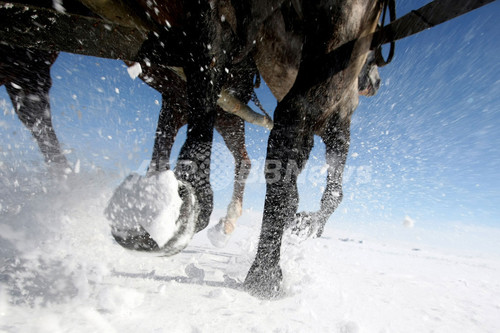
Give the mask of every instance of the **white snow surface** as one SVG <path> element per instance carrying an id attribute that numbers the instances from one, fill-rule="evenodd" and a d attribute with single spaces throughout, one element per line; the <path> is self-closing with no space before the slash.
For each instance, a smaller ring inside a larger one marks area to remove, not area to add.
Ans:
<path id="1" fill-rule="evenodd" d="M 337 229 L 335 224 L 327 227 L 322 238 L 298 243 L 286 235 L 282 252 L 283 284 L 284 296 L 272 301 L 254 298 L 239 288 L 251 264 L 255 252 L 260 224 L 260 212 L 245 211 L 232 238 L 224 250 L 211 247 L 204 230 L 196 235 L 184 252 L 172 257 L 158 257 L 126 251 L 113 241 L 103 210 L 120 178 L 97 173 L 69 175 L 67 180 L 56 184 L 37 175 L 24 176 L 2 165 L 0 173 L 0 332 L 343 332 L 500 332 L 500 263 L 497 256 L 459 254 L 430 247 L 415 248 L 413 243 L 377 239 L 361 232 Z M 217 222 L 223 211 L 214 211 L 212 225 Z"/>

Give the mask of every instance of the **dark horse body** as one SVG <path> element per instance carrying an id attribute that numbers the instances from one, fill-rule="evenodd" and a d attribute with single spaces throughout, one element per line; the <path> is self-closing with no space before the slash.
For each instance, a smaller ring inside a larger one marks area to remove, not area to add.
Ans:
<path id="1" fill-rule="evenodd" d="M 209 182 L 210 158 L 214 128 L 217 116 L 217 97 L 228 80 L 227 69 L 231 72 L 249 54 L 253 54 L 261 74 L 280 101 L 275 112 L 275 125 L 268 140 L 267 163 L 275 166 L 266 170 L 267 187 L 264 213 L 257 255 L 245 281 L 245 287 L 255 295 L 269 298 L 279 294 L 281 278 L 280 259 L 281 240 L 285 226 L 293 221 L 305 221 L 314 226 L 316 233 L 321 234 L 322 227 L 342 199 L 342 175 L 348 151 L 350 118 L 358 103 L 358 77 L 369 51 L 371 39 L 362 37 L 374 32 L 382 6 L 380 2 L 367 0 L 342 1 L 338 0 L 308 1 L 234 1 L 231 6 L 227 0 L 210 2 L 164 1 L 166 8 L 179 8 L 175 11 L 168 12 L 163 22 L 158 18 L 151 16 L 155 24 L 164 24 L 168 21 L 169 29 L 162 30 L 150 44 L 150 58 L 161 64 L 183 67 L 187 77 L 186 92 L 188 105 L 187 116 L 188 127 L 187 138 L 180 152 L 179 160 L 191 162 L 188 169 L 185 164 L 178 164 L 175 170 L 177 178 L 189 184 L 193 189 L 201 209 L 197 221 L 197 231 L 206 227 L 213 205 L 213 197 Z M 297 177 L 307 160 L 313 144 L 313 135 L 321 135 L 326 146 L 328 169 L 327 183 L 319 212 L 296 214 L 298 205 Z M 174 52 L 165 52 L 165 40 L 178 42 L 179 48 Z M 271 61 L 259 61 L 259 53 L 276 53 Z M 271 80 L 279 75 L 285 79 L 286 87 Z M 291 56 L 279 57 L 282 50 L 289 50 Z M 279 26 L 281 30 L 272 30 L 272 26 Z"/>

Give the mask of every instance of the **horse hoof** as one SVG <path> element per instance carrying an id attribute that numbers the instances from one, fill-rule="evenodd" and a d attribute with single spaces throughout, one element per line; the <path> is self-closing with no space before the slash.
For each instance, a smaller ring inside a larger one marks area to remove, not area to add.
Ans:
<path id="1" fill-rule="evenodd" d="M 176 254 L 186 247 L 194 234 L 199 211 L 198 206 L 194 192 L 190 185 L 184 182 L 176 180 L 172 171 L 168 171 L 146 177 L 135 174 L 129 175 L 116 189 L 105 211 L 105 215 L 111 223 L 112 235 L 119 244 L 128 249 L 140 251 L 155 252 L 159 254 L 168 256 Z"/>
<path id="2" fill-rule="evenodd" d="M 282 296 L 282 272 L 279 265 L 266 267 L 267 266 L 256 264 L 255 261 L 250 269 L 244 282 L 244 289 L 253 296 L 262 299 L 274 299 Z"/>
<path id="3" fill-rule="evenodd" d="M 231 234 L 227 234 L 224 229 L 225 224 L 224 223 L 224 219 L 221 219 L 218 224 L 211 228 L 207 231 L 207 235 L 209 239 L 213 246 L 220 248 L 222 248 L 226 246 L 231 236 Z"/>
<path id="4" fill-rule="evenodd" d="M 313 213 L 301 212 L 295 215 L 295 219 L 288 226 L 288 228 L 292 234 L 299 238 L 302 241 L 312 238 L 320 237 L 323 231 L 324 225 L 323 221 Z"/>

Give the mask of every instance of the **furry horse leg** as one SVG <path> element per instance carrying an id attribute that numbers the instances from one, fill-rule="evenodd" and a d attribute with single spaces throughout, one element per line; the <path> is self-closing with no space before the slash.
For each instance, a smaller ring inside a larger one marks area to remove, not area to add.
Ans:
<path id="1" fill-rule="evenodd" d="M 322 137 L 326 147 L 326 163 L 328 167 L 327 176 L 327 184 L 322 196 L 320 210 L 313 212 L 301 212 L 297 214 L 292 227 L 292 232 L 304 238 L 313 237 L 321 237 L 326 223 L 328 219 L 333 213 L 341 202 L 343 197 L 342 186 L 342 177 L 348 154 L 350 139 L 350 123 L 348 120 L 340 121 L 338 117 L 333 117 L 330 121 Z"/>
<path id="2" fill-rule="evenodd" d="M 332 120 L 323 136 L 326 147 L 326 162 L 328 166 L 327 184 L 321 200 L 321 206 L 318 218 L 319 222 L 316 236 L 319 237 L 322 235 L 325 223 L 333 213 L 341 202 L 343 197 L 342 186 L 342 179 L 345 165 L 347 159 L 350 142 L 350 120 L 343 123 Z"/>
<path id="3" fill-rule="evenodd" d="M 184 70 L 186 75 L 187 93 L 189 106 L 188 115 L 188 128 L 186 141 L 181 149 L 175 171 L 177 178 L 186 181 L 193 187 L 199 206 L 200 210 L 196 227 L 196 232 L 203 230 L 209 223 L 209 219 L 213 209 L 213 192 L 209 183 L 210 173 L 210 161 L 218 95 L 219 95 L 225 82 L 226 76 L 225 68 L 230 67 L 229 53 L 224 50 L 229 50 L 231 46 L 230 27 L 222 23 L 216 9 L 211 8 L 211 3 L 187 2 L 185 10 L 191 14 L 187 20 L 185 32 L 190 42 L 185 51 L 185 61 Z"/>
<path id="4" fill-rule="evenodd" d="M 338 116 L 333 116 L 329 121 L 324 132 L 321 135 L 326 147 L 326 162 L 328 167 L 327 184 L 322 196 L 320 210 L 315 212 L 301 212 L 296 215 L 296 218 L 291 227 L 292 232 L 302 238 L 317 237 L 321 237 L 326 223 L 328 219 L 333 213 L 341 202 L 343 196 L 342 189 L 342 176 L 348 153 L 350 141 L 350 119 L 341 120 Z M 373 51 L 371 51 L 368 56 L 358 76 L 358 90 L 360 95 L 371 96 L 376 94 L 380 86 L 380 78 Z M 348 110 L 340 110 L 334 114 L 348 113 L 353 114 L 357 104 L 354 99 L 352 101 L 341 104 L 343 108 Z"/>
<path id="5" fill-rule="evenodd" d="M 275 125 L 269 136 L 265 171 L 267 185 L 263 219 L 258 248 L 255 260 L 249 271 L 244 283 L 247 290 L 258 297 L 275 297 L 279 295 L 282 276 L 281 269 L 279 265 L 281 243 L 283 231 L 286 224 L 293 219 L 298 207 L 298 200 L 297 179 L 299 172 L 303 169 L 313 145 L 313 134 L 307 127 L 306 107 L 301 107 L 301 96 L 289 97 L 290 93 L 279 103 L 275 112 Z"/>
<path id="6" fill-rule="evenodd" d="M 242 118 L 219 111 L 217 117 L 215 128 L 221 135 L 234 158 L 235 163 L 234 184 L 232 199 L 228 206 L 226 216 L 221 219 L 218 224 L 208 231 L 209 238 L 214 246 L 221 247 L 225 246 L 236 226 L 236 221 L 242 214 L 242 206 L 245 183 L 250 172 L 251 164 L 245 145 L 245 124 Z"/>
<path id="7" fill-rule="evenodd" d="M 278 105 L 275 114 L 275 125 L 268 140 L 267 162 L 274 159 L 281 163 L 296 159 L 299 170 L 305 162 L 310 149 L 306 149 L 308 140 L 312 142 L 312 133 L 322 133 L 331 117 L 338 116 L 344 119 L 350 119 L 353 109 L 344 107 L 344 102 L 357 104 L 357 77 L 365 60 L 371 40 L 363 39 L 341 45 L 342 41 L 348 41 L 374 30 L 381 10 L 380 1 L 343 1 L 332 0 L 319 2 L 303 2 L 304 23 L 303 27 L 305 42 L 302 49 L 302 58 L 296 80 L 291 90 Z M 288 182 L 280 179 L 272 183 L 268 179 L 261 233 L 256 257 L 245 280 L 245 287 L 255 295 L 268 298 L 277 296 L 280 292 L 281 274 L 279 260 L 282 234 L 286 222 L 294 219 L 298 203 L 298 196 L 296 186 L 296 176 L 292 176 Z M 284 176 L 281 171 L 278 176 Z M 324 54 L 329 54 L 325 59 Z"/>
<path id="8" fill-rule="evenodd" d="M 236 220 L 242 215 L 242 204 L 245 185 L 246 180 L 250 172 L 251 166 L 251 162 L 245 146 L 245 123 L 241 118 L 234 116 L 225 114 L 218 117 L 217 122 L 219 122 L 221 117 L 226 117 L 230 118 L 223 128 L 216 127 L 223 138 L 228 148 L 234 157 L 235 163 L 234 186 L 232 199 L 228 207 L 226 216 L 223 218 L 224 224 L 224 231 L 226 234 L 230 234 L 234 231 Z"/>
<path id="9" fill-rule="evenodd" d="M 196 230 L 198 232 L 205 228 L 209 224 L 209 219 L 213 209 L 213 192 L 209 183 L 210 171 L 210 164 L 213 134 L 216 112 L 215 108 L 216 106 L 215 94 L 202 98 L 210 89 L 209 85 L 205 84 L 190 84 L 190 81 L 206 83 L 206 78 L 199 78 L 199 67 L 191 71 L 187 65 L 185 70 L 188 80 L 187 91 L 190 108 L 188 115 L 188 127 L 186 140 L 180 151 L 175 171 L 177 178 L 186 181 L 194 188 L 200 209 Z"/>
<path id="10" fill-rule="evenodd" d="M 60 173 L 68 169 L 71 170 L 66 158 L 62 152 L 55 132 L 52 124 L 49 97 L 49 92 L 52 83 L 50 75 L 50 67 L 55 60 L 54 54 L 41 51 L 27 51 L 23 50 L 20 54 L 16 62 L 16 75 L 6 86 L 7 91 L 11 99 L 17 114 L 22 123 L 29 129 L 36 141 L 47 165 L 55 172 Z"/>

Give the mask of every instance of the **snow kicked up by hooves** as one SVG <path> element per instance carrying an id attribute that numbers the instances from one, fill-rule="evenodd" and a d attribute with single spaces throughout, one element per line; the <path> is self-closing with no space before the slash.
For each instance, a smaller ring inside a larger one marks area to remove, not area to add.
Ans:
<path id="1" fill-rule="evenodd" d="M 116 190 L 108 206 L 107 211 L 108 216 L 112 220 L 113 226 L 119 229 L 134 229 L 140 225 L 146 230 L 159 247 L 163 247 L 174 235 L 176 231 L 176 222 L 179 216 L 182 203 L 182 200 L 178 192 L 178 182 L 173 172 L 169 170 L 150 177 L 145 177 L 134 173 L 128 176 L 124 182 Z"/>
<path id="2" fill-rule="evenodd" d="M 43 179 L 43 174 L 19 174 L 0 168 L 1 183 L 0 250 L 0 332 L 325 332 L 374 333 L 405 332 L 500 332 L 500 307 L 500 265 L 498 257 L 491 254 L 452 253 L 411 241 L 399 242 L 373 237 L 373 230 L 352 231 L 328 225 L 322 238 L 296 244 L 285 238 L 282 255 L 284 297 L 273 301 L 258 300 L 240 289 L 255 254 L 261 219 L 260 212 L 245 211 L 226 247 L 218 250 L 209 243 L 205 230 L 196 234 L 183 252 L 171 257 L 152 257 L 125 250 L 116 243 L 110 233 L 109 223 L 102 213 L 121 177 L 99 174 L 71 175 L 65 184 L 55 185 Z M 484 242 L 498 236 L 498 230 L 469 229 L 463 229 L 463 235 L 476 236 Z M 210 223 L 215 224 L 225 215 L 225 210 L 215 210 Z M 418 225 L 410 229 L 400 225 L 402 232 L 418 233 Z"/>
<path id="3" fill-rule="evenodd" d="M 175 255 L 187 246 L 194 234 L 198 217 L 199 209 L 195 194 L 191 186 L 185 182 L 177 180 L 173 172 L 169 170 L 147 176 L 143 176 L 133 173 L 126 177 L 115 190 L 104 212 L 111 225 L 112 233 L 118 244 L 128 249 L 150 252 L 165 256 Z"/>
<path id="4" fill-rule="evenodd" d="M 168 170 L 162 173 L 158 176 L 157 181 L 159 192 L 164 195 L 159 196 L 163 202 L 164 205 L 157 218 L 147 223 L 143 223 L 141 224 L 144 228 L 158 244 L 161 247 L 165 245 L 173 236 L 175 233 L 175 223 L 179 216 L 182 203 L 182 200 L 178 192 L 178 182 L 173 172 Z"/>

